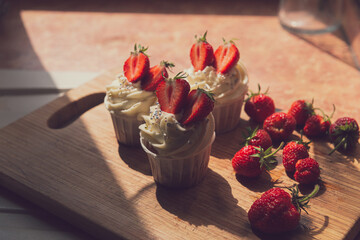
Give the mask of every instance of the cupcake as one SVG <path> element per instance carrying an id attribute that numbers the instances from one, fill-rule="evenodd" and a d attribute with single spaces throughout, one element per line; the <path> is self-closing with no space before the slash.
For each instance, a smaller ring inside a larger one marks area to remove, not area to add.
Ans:
<path id="1" fill-rule="evenodd" d="M 248 88 L 248 78 L 247 71 L 243 63 L 239 61 L 240 55 L 238 49 L 232 41 L 228 42 L 224 41 L 223 45 L 219 46 L 214 54 L 212 46 L 206 41 L 206 32 L 203 37 L 199 38 L 195 44 L 191 47 L 190 55 L 192 67 L 184 71 L 188 74 L 187 79 L 191 86 L 191 89 L 202 88 L 214 94 L 215 102 L 213 113 L 215 119 L 216 129 L 216 133 L 223 133 L 231 130 L 235 128 L 239 121 L 242 107 Z"/>
<path id="2" fill-rule="evenodd" d="M 131 146 L 135 146 L 140 145 L 139 134 L 139 125 L 145 122 L 141 116 L 149 114 L 150 107 L 156 103 L 157 99 L 154 91 L 156 90 L 157 85 L 167 77 L 167 72 L 166 68 L 174 66 L 172 65 L 174 64 L 163 61 L 161 63 L 150 68 L 149 60 L 145 53 L 147 49 L 139 45 L 135 45 L 135 50 L 126 61 L 124 64 L 124 72 L 118 75 L 114 81 L 110 85 L 106 86 L 105 106 L 111 114 L 117 140 L 120 143 Z"/>
<path id="3" fill-rule="evenodd" d="M 155 182 L 161 185 L 172 188 L 185 188 L 193 186 L 199 183 L 205 176 L 207 172 L 211 149 L 212 144 L 215 138 L 215 127 L 213 115 L 211 113 L 214 106 L 212 95 L 201 89 L 192 90 L 189 94 L 190 87 L 186 80 L 177 75 L 174 79 L 169 79 L 159 84 L 156 92 L 159 102 L 150 108 L 150 114 L 144 117 L 145 124 L 140 125 L 140 139 L 142 147 L 147 154 L 149 159 L 152 172 Z"/>

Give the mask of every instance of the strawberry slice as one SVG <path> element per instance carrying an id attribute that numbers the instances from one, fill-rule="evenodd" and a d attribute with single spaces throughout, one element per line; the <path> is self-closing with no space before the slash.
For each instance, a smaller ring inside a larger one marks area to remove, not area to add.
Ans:
<path id="1" fill-rule="evenodd" d="M 130 56 L 125 62 L 123 68 L 125 77 L 127 78 L 129 82 L 137 82 L 143 78 L 145 77 L 149 70 L 149 59 L 145 52 L 148 48 L 144 48 L 139 44 L 137 47 L 136 43 L 134 47 L 135 52 L 131 52 Z"/>
<path id="2" fill-rule="evenodd" d="M 206 66 L 212 66 L 214 61 L 214 54 L 212 46 L 207 42 L 206 38 L 207 32 L 205 32 L 203 36 L 201 38 L 197 38 L 197 36 L 195 36 L 195 38 L 197 42 L 193 44 L 190 53 L 190 59 L 195 71 L 203 70 Z"/>
<path id="3" fill-rule="evenodd" d="M 216 51 L 215 52 L 215 67 L 217 71 L 217 73 L 220 73 L 225 74 L 226 73 L 232 68 L 236 65 L 240 57 L 240 55 L 239 51 L 235 45 L 233 41 L 227 42 L 226 43 L 224 39 L 224 44 L 218 47 Z"/>
<path id="4" fill-rule="evenodd" d="M 183 72 L 179 72 L 173 79 L 166 79 L 158 84 L 156 90 L 156 94 L 160 105 L 160 109 L 165 112 L 176 114 L 181 111 L 186 101 L 186 98 L 190 90 L 190 86 L 188 82 L 184 78 L 187 76 Z"/>
<path id="5" fill-rule="evenodd" d="M 168 78 L 168 73 L 166 69 L 169 68 L 176 66 L 174 64 L 166 61 L 161 61 L 161 63 L 150 68 L 149 72 L 141 82 L 141 87 L 143 90 L 150 91 L 155 91 L 158 84 L 166 78 Z"/>
<path id="6" fill-rule="evenodd" d="M 200 88 L 191 91 L 187 97 L 185 106 L 183 116 L 180 122 L 185 125 L 189 125 L 190 124 L 201 120 L 207 117 L 209 113 L 213 110 L 214 106 L 214 101 L 213 94 L 204 90 Z"/>

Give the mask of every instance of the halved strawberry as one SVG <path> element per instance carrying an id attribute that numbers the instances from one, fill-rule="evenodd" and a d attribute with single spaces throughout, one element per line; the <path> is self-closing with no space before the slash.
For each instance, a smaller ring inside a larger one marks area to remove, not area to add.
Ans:
<path id="1" fill-rule="evenodd" d="M 179 72 L 173 79 L 166 79 L 158 84 L 156 90 L 156 94 L 160 105 L 160 109 L 165 112 L 176 114 L 181 111 L 186 101 L 186 99 L 190 90 L 190 86 L 188 82 L 184 78 L 187 76 L 183 72 Z"/>
<path id="2" fill-rule="evenodd" d="M 214 101 L 213 94 L 206 91 L 200 88 L 191 91 L 187 97 L 183 115 L 182 119 L 180 121 L 182 124 L 187 125 L 201 120 L 207 117 L 209 113 L 213 110 L 214 106 Z"/>
<path id="3" fill-rule="evenodd" d="M 205 32 L 203 36 L 201 38 L 197 38 L 197 36 L 195 36 L 197 42 L 193 44 L 190 53 L 190 59 L 195 71 L 203 70 L 206 66 L 212 66 L 214 61 L 214 54 L 212 46 L 207 42 L 206 38 L 207 32 Z"/>
<path id="4" fill-rule="evenodd" d="M 139 43 L 138 47 L 135 43 L 134 50 L 134 52 L 131 52 L 130 56 L 125 62 L 123 68 L 125 77 L 127 78 L 129 82 L 137 82 L 145 77 L 149 70 L 149 59 L 145 52 L 148 48 L 144 48 Z"/>
<path id="5" fill-rule="evenodd" d="M 174 64 L 166 61 L 161 61 L 161 63 L 150 68 L 149 72 L 141 82 L 141 87 L 143 90 L 150 91 L 155 91 L 158 84 L 166 78 L 168 78 L 168 73 L 166 69 L 169 68 L 176 66 Z"/>
<path id="6" fill-rule="evenodd" d="M 224 44 L 220 46 L 219 46 L 215 52 L 215 67 L 217 71 L 217 73 L 221 73 L 223 74 L 227 73 L 230 69 L 236 65 L 240 57 L 240 55 L 239 51 L 235 45 L 233 41 L 226 42 L 224 39 Z"/>

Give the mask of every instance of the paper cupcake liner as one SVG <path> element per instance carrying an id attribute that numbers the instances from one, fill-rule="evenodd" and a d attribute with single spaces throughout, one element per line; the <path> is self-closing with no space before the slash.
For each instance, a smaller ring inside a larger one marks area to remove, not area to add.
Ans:
<path id="1" fill-rule="evenodd" d="M 119 141 L 117 142 L 130 146 L 140 146 L 139 127 L 140 123 L 141 124 L 145 122 L 143 121 L 138 120 L 136 116 L 132 117 L 125 116 L 114 114 L 116 113 L 111 113 L 111 115 L 117 140 Z"/>
<path id="2" fill-rule="evenodd" d="M 241 112 L 244 101 L 245 95 L 247 91 L 247 86 L 244 90 L 243 88 L 243 93 L 236 99 L 231 100 L 223 103 L 217 104 L 215 102 L 215 106 L 213 112 L 213 113 L 215 120 L 215 130 L 217 134 L 219 134 L 227 132 L 233 130 L 237 125 L 240 119 Z"/>
<path id="3" fill-rule="evenodd" d="M 192 155 L 185 156 L 160 156 L 149 150 L 150 146 L 142 136 L 140 140 L 142 147 L 147 154 L 150 164 L 154 180 L 159 184 L 171 188 L 187 188 L 195 185 L 201 182 L 204 178 L 207 172 L 210 155 L 212 144 L 215 138 L 214 125 L 214 120 L 211 115 L 211 123 L 208 129 L 212 134 L 205 134 L 208 139 L 205 146 L 197 152 Z"/>

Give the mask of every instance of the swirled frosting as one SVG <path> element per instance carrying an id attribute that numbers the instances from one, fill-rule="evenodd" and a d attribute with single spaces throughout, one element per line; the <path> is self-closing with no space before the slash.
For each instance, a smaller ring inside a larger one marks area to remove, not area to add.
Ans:
<path id="1" fill-rule="evenodd" d="M 143 116 L 145 123 L 139 126 L 141 137 L 145 139 L 148 144 L 156 154 L 163 156 L 186 156 L 195 152 L 203 148 L 205 143 L 206 145 L 214 132 L 213 127 L 209 129 L 209 117 L 190 126 L 182 126 L 178 121 L 176 115 L 161 111 L 160 106 L 157 104 L 150 108 L 150 114 L 146 116 Z M 211 136 L 207 135 L 211 134 Z"/>
<path id="2" fill-rule="evenodd" d="M 213 93 L 216 101 L 221 102 L 234 98 L 240 95 L 247 89 L 247 85 L 248 81 L 247 72 L 243 64 L 239 61 L 237 65 L 235 65 L 227 74 L 216 73 L 216 69 L 211 66 L 204 67 L 206 68 L 201 71 L 197 71 L 195 72 L 193 67 L 192 67 L 184 71 L 188 74 L 187 80 L 190 84 L 192 89 L 195 89 L 199 87 L 204 89 Z"/>
<path id="3" fill-rule="evenodd" d="M 106 86 L 106 96 L 104 101 L 106 107 L 110 112 L 114 112 L 116 114 L 124 114 L 128 116 L 135 116 L 140 120 L 143 114 L 148 114 L 151 105 L 155 104 L 156 100 L 156 96 L 154 92 L 142 90 L 140 86 L 140 82 L 134 84 L 129 82 L 126 77 L 121 73 L 110 85 Z"/>

